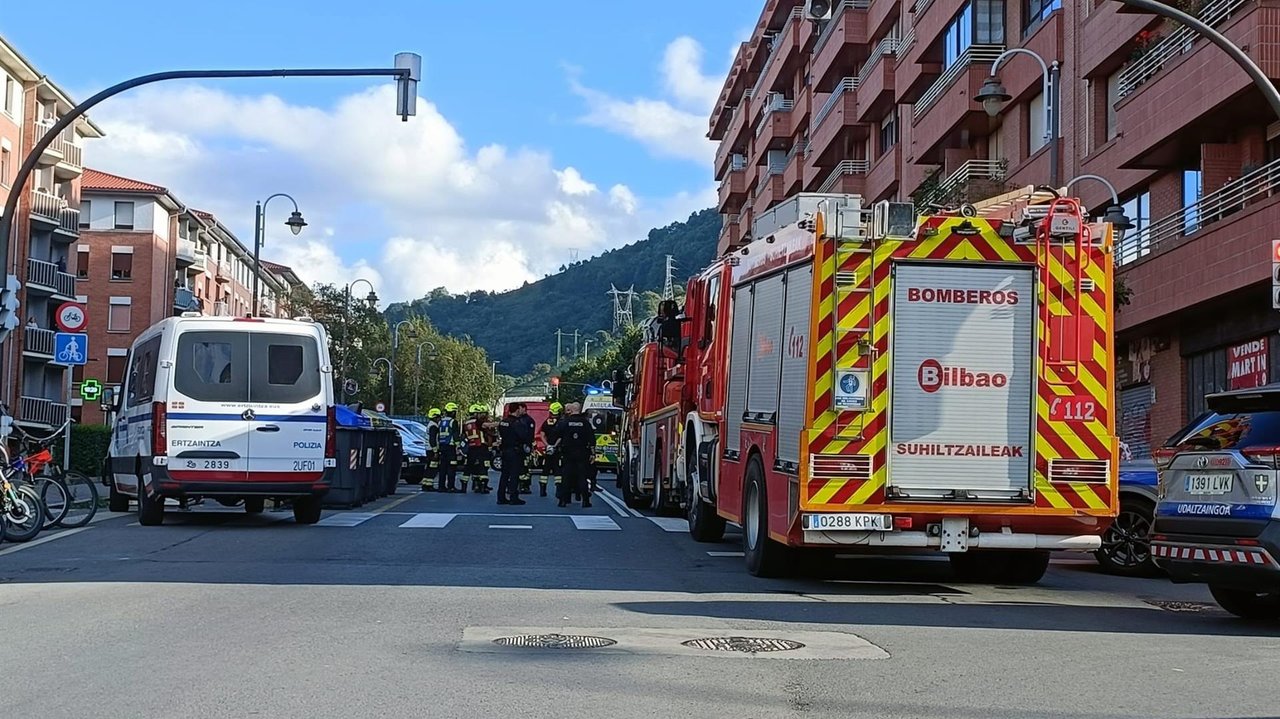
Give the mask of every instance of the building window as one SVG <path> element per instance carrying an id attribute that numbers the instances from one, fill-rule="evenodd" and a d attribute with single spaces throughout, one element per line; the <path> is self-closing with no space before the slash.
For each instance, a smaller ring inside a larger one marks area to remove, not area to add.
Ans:
<path id="1" fill-rule="evenodd" d="M 134 217 L 135 203 L 130 201 L 116 201 L 115 207 L 114 230 L 134 230 Z"/>
<path id="2" fill-rule="evenodd" d="M 896 106 L 881 120 L 879 131 L 879 154 L 883 155 L 895 146 L 898 142 L 897 108 Z"/>
<path id="3" fill-rule="evenodd" d="M 1202 193 L 1203 178 L 1201 170 L 1184 170 L 1182 180 L 1182 201 L 1184 221 L 1183 235 L 1189 235 L 1197 231 L 1201 225 L 1198 203 Z"/>
<path id="4" fill-rule="evenodd" d="M 91 225 L 91 213 L 92 205 L 90 200 L 82 200 L 80 204 L 79 227 L 81 229 L 89 229 Z"/>
<path id="5" fill-rule="evenodd" d="M 960 60 L 973 44 L 1004 44 L 1004 0 L 973 0 L 964 5 L 948 25 L 943 36 L 943 67 L 950 67 Z"/>
<path id="6" fill-rule="evenodd" d="M 1150 192 L 1145 190 L 1123 202 L 1123 211 L 1133 224 L 1133 228 L 1129 229 L 1118 242 L 1117 263 L 1121 265 L 1138 259 L 1150 253 L 1149 240 L 1149 226 L 1151 221 L 1150 208 Z"/>
<path id="7" fill-rule="evenodd" d="M 1062 0 L 1025 0 L 1024 11 L 1024 29 L 1030 29 L 1036 26 L 1041 22 L 1047 19 L 1053 12 L 1062 8 Z"/>
<path id="8" fill-rule="evenodd" d="M 131 297 L 110 297 L 107 331 L 112 332 L 128 332 L 130 328 L 131 314 Z"/>
<path id="9" fill-rule="evenodd" d="M 3 100 L 3 111 L 11 116 L 15 115 L 16 100 L 18 93 L 17 83 L 13 77 L 6 74 L 4 77 Z"/>
<path id="10" fill-rule="evenodd" d="M 85 249 L 80 249 L 77 253 L 77 269 L 76 274 L 79 279 L 88 279 L 89 257 L 89 250 Z"/>
<path id="11" fill-rule="evenodd" d="M 108 355 L 106 384 L 118 385 L 123 383 L 125 370 L 127 366 L 127 356 L 124 354 Z"/>
<path id="12" fill-rule="evenodd" d="M 9 147 L 2 147 L 0 150 L 0 184 L 11 185 L 12 153 Z"/>
<path id="13" fill-rule="evenodd" d="M 1187 384 L 1187 418 L 1196 418 L 1206 411 L 1205 395 L 1227 390 L 1227 359 L 1225 347 L 1185 358 L 1185 365 Z"/>
<path id="14" fill-rule="evenodd" d="M 1118 119 L 1116 105 L 1120 99 L 1119 92 L 1120 70 L 1118 70 L 1106 79 L 1106 119 L 1105 126 L 1106 130 L 1105 141 L 1109 141 L 1118 136 Z"/>
<path id="15" fill-rule="evenodd" d="M 132 276 L 132 253 L 126 252 L 118 252 L 113 250 L 112 257 L 111 280 L 131 280 Z"/>
<path id="16" fill-rule="evenodd" d="M 1028 103 L 1028 116 L 1026 125 L 1028 129 L 1028 155 L 1033 154 L 1048 143 L 1046 135 L 1045 98 L 1041 92 Z"/>

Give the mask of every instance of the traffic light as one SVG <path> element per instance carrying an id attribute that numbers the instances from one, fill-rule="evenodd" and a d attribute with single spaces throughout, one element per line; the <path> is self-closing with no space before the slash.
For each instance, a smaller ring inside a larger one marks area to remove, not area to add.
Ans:
<path id="1" fill-rule="evenodd" d="M 0 342 L 4 341 L 13 329 L 17 328 L 21 323 L 19 312 L 19 304 L 18 293 L 21 288 L 21 284 L 15 275 L 9 274 L 6 278 L 4 286 L 0 288 Z"/>

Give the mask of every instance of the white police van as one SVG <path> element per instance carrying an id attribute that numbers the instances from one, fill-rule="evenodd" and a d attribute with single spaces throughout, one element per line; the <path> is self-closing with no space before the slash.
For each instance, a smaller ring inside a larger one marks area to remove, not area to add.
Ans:
<path id="1" fill-rule="evenodd" d="M 243 502 L 247 513 L 262 512 L 266 498 L 291 500 L 296 522 L 310 524 L 320 520 L 322 495 L 327 492 L 336 464 L 336 425 L 332 371 L 324 326 L 306 319 L 290 320 L 238 317 L 206 317 L 189 313 L 157 323 L 137 337 L 129 353 L 125 383 L 112 401 L 116 414 L 108 455 L 110 504 L 113 511 L 127 511 L 130 499 L 137 499 L 141 525 L 159 525 L 163 520 L 165 498 L 188 500 L 208 497 L 228 505 Z"/>

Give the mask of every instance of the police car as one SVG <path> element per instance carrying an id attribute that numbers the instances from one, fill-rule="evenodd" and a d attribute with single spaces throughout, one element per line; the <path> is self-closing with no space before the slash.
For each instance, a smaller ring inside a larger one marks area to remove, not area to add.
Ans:
<path id="1" fill-rule="evenodd" d="M 1280 383 L 1259 388 L 1218 393 L 1206 397 L 1208 412 L 1192 423 L 1167 450 L 1170 457 L 1161 472 L 1151 553 L 1157 564 L 1168 572 L 1174 582 L 1206 582 L 1216 601 L 1229 612 L 1250 619 L 1280 619 L 1280 518 L 1277 514 L 1277 472 L 1280 468 Z"/>

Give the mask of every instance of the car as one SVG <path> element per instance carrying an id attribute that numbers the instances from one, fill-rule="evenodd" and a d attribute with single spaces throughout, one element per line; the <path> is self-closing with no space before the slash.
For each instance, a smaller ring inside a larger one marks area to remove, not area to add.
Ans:
<path id="1" fill-rule="evenodd" d="M 1152 556 L 1175 583 L 1206 583 L 1216 602 L 1229 612 L 1246 619 L 1280 620 L 1280 520 L 1277 516 L 1277 480 L 1280 467 L 1280 383 L 1261 387 L 1215 393 L 1204 398 L 1209 411 L 1192 422 L 1167 449 L 1162 465 L 1152 540 Z"/>
<path id="2" fill-rule="evenodd" d="M 413 426 L 417 424 L 409 421 L 396 419 L 392 420 L 401 435 L 403 452 L 401 476 L 407 484 L 419 484 L 425 475 L 427 456 L 426 431 L 424 426 L 420 436 Z"/>
<path id="3" fill-rule="evenodd" d="M 1153 460 L 1135 460 L 1129 455 L 1127 447 L 1122 442 L 1119 478 L 1120 509 L 1117 516 L 1102 537 L 1102 546 L 1093 554 L 1103 569 L 1110 573 L 1127 576 L 1149 576 L 1159 572 L 1150 554 L 1150 535 L 1156 503 L 1158 476 L 1157 466 Z"/>
<path id="4" fill-rule="evenodd" d="M 209 317 L 188 313 L 165 319 L 142 332 L 130 347 L 122 390 L 113 397 L 114 421 L 108 450 L 106 479 L 112 511 L 127 511 L 130 499 L 137 500 L 140 525 L 161 525 L 167 497 L 181 502 L 208 497 L 228 506 L 242 503 L 248 513 L 262 513 L 266 498 L 290 502 L 296 522 L 310 525 L 320 520 L 322 496 L 328 491 L 336 468 L 336 422 L 332 374 L 326 329 L 314 321 L 239 317 Z"/>

